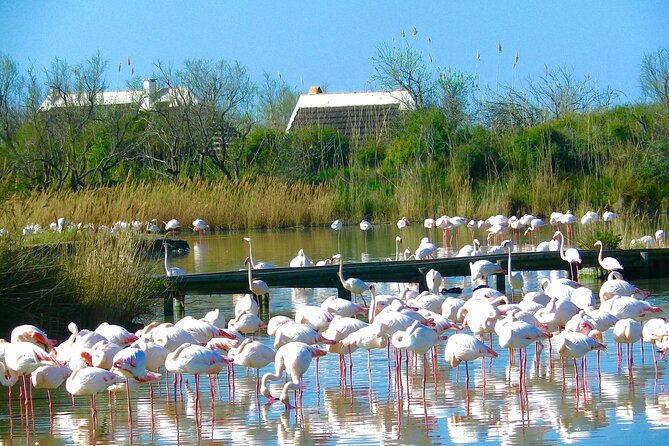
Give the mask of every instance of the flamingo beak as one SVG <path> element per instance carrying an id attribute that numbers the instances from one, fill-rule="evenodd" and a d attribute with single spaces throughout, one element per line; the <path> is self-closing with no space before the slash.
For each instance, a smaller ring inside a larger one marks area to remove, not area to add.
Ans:
<path id="1" fill-rule="evenodd" d="M 327 353 L 327 352 L 321 349 L 316 348 L 312 350 L 312 357 L 321 357 L 326 355 Z M 331 342 L 335 343 L 334 341 Z"/>
<path id="2" fill-rule="evenodd" d="M 224 338 L 231 339 L 236 339 L 236 335 L 224 329 L 220 329 L 219 335 Z"/>

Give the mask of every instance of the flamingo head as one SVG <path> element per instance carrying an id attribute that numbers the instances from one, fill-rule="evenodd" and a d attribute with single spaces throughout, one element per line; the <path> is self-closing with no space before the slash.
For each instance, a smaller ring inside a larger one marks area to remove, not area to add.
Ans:
<path id="1" fill-rule="evenodd" d="M 321 357 L 326 355 L 327 353 L 326 351 L 316 347 L 311 346 L 309 349 L 311 353 L 312 357 Z M 336 341 L 332 341 L 333 344 L 337 342 Z"/>

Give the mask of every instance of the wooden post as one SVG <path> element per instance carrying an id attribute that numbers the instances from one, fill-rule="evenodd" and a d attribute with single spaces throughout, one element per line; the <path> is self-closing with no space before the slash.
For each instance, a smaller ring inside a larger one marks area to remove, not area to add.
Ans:
<path id="1" fill-rule="evenodd" d="M 177 319 L 178 320 L 182 319 L 185 315 L 185 293 L 179 292 L 175 297 L 173 300 L 175 308 L 175 315 Z"/>
<path id="2" fill-rule="evenodd" d="M 418 282 L 419 288 L 419 292 L 429 291 L 428 290 L 428 289 L 426 281 L 426 276 L 427 272 L 425 267 L 420 267 L 419 269 L 418 267 L 419 274 L 419 278 Z"/>
<path id="3" fill-rule="evenodd" d="M 172 291 L 166 291 L 164 295 L 164 321 L 172 323 L 174 322 L 174 296 Z"/>
<path id="4" fill-rule="evenodd" d="M 352 300 L 352 297 L 350 291 L 346 290 L 341 284 L 337 287 L 338 293 L 338 297 L 350 301 Z"/>
<path id="5" fill-rule="evenodd" d="M 648 251 L 644 251 L 640 253 L 641 258 L 643 262 L 643 270 L 644 278 L 649 278 L 650 276 L 650 256 Z"/>
<path id="6" fill-rule="evenodd" d="M 502 293 L 506 293 L 506 275 L 502 273 L 497 273 L 496 275 L 495 273 L 496 287 L 497 291 L 501 292 Z M 502 266 L 503 261 L 497 261 L 498 265 Z"/>

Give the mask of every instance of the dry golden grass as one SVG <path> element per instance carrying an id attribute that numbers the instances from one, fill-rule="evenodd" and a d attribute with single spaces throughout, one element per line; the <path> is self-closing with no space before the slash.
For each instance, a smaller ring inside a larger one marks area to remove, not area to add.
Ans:
<path id="1" fill-rule="evenodd" d="M 186 228 L 195 218 L 202 218 L 213 228 L 220 229 L 285 227 L 329 223 L 334 216 L 335 194 L 325 187 L 303 184 L 287 184 L 272 180 L 259 179 L 254 181 L 222 182 L 152 183 L 127 184 L 118 187 L 83 190 L 76 192 L 34 192 L 29 195 L 13 195 L 1 203 L 0 226 L 18 233 L 25 225 L 38 223 L 45 227 L 62 215 L 72 222 L 111 225 L 120 220 L 129 221 L 133 220 L 148 221 L 155 218 L 159 223 L 176 217 Z"/>

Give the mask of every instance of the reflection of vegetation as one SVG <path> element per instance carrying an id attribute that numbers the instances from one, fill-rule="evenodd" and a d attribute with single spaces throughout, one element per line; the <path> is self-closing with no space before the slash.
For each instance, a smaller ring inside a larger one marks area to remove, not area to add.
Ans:
<path id="1" fill-rule="evenodd" d="M 151 265 L 143 260 L 136 248 L 136 240 L 129 236 L 119 235 L 114 237 L 81 234 L 70 254 L 58 250 L 69 250 L 66 245 L 48 250 L 32 248 L 24 245 L 21 240 L 0 239 L 0 330 L 5 334 L 18 323 L 29 323 L 42 327 L 53 336 L 65 334 L 68 322 L 73 321 L 82 327 L 95 327 L 102 321 L 128 326 L 151 313 L 165 289 L 165 283 L 147 278 Z"/>

